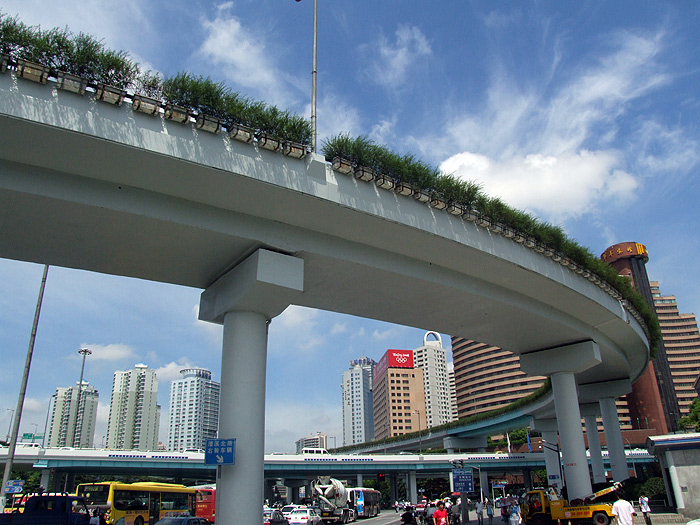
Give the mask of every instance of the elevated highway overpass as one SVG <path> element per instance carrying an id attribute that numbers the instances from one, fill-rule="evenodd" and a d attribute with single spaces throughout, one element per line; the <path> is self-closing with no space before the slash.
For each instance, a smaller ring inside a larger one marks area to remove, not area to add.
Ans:
<path id="1" fill-rule="evenodd" d="M 481 473 L 481 487 L 488 487 L 489 477 L 503 478 L 505 474 L 527 473 L 545 467 L 544 452 L 529 453 L 417 454 L 333 454 L 322 455 L 272 454 L 264 455 L 264 478 L 270 481 L 280 480 L 292 489 L 307 484 L 318 475 L 328 475 L 342 479 L 350 479 L 359 486 L 363 477 L 375 477 L 381 473 L 393 480 L 405 477 L 410 493 L 417 494 L 415 480 L 419 477 L 447 477 L 454 467 L 453 461 L 461 461 Z M 121 451 L 97 449 L 18 448 L 15 465 L 21 469 L 39 469 L 42 473 L 42 484 L 50 491 L 63 489 L 50 484 L 50 473 L 114 476 L 121 475 L 138 476 L 145 472 L 152 476 L 185 479 L 196 479 L 202 482 L 215 480 L 216 466 L 204 464 L 204 453 L 163 451 Z M 655 462 L 655 458 L 643 449 L 626 450 L 626 463 L 629 469 Z M 7 456 L 7 448 L 0 448 L 0 464 L 4 463 Z"/>
<path id="2" fill-rule="evenodd" d="M 184 124 L 137 112 L 128 102 L 117 106 L 96 99 L 93 92 L 80 96 L 57 89 L 52 80 L 45 85 L 19 79 L 10 71 L 0 75 L 0 257 L 159 281 L 203 289 L 200 318 L 224 325 L 220 437 L 237 438 L 236 468 L 222 466 L 218 487 L 228 495 L 221 512 L 245 523 L 261 494 L 249 480 L 262 477 L 267 323 L 291 303 L 473 338 L 520 353 L 524 365 L 552 377 L 554 401 L 534 415 L 545 421 L 557 421 L 571 496 L 590 492 L 578 403 L 592 403 L 609 408 L 611 397 L 641 375 L 649 360 L 648 342 L 638 317 L 595 277 L 528 240 L 507 238 L 501 232 L 333 170 L 318 154 L 299 159 L 196 129 L 190 122 Z M 621 439 L 608 440 L 620 461 Z"/>

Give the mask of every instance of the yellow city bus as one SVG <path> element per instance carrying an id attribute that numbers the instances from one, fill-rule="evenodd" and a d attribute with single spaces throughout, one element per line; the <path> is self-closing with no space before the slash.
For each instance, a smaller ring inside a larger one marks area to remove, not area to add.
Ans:
<path id="1" fill-rule="evenodd" d="M 195 515 L 195 490 L 182 485 L 162 483 L 141 482 L 129 484 L 111 481 L 85 484 L 80 484 L 77 489 L 77 495 L 83 497 L 92 515 L 96 509 L 99 515 L 104 514 L 107 523 L 111 525 L 152 525 L 161 518 L 184 515 Z"/>

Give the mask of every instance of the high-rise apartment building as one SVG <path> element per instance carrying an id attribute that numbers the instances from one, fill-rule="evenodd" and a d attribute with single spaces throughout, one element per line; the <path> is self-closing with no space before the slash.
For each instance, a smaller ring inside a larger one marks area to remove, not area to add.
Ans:
<path id="1" fill-rule="evenodd" d="M 371 441 L 374 437 L 373 408 L 373 370 L 376 362 L 368 357 L 364 357 L 350 361 L 350 368 L 342 373 L 342 394 L 343 446 Z"/>
<path id="2" fill-rule="evenodd" d="M 414 368 L 413 352 L 409 350 L 400 350 L 390 349 L 382 357 L 374 368 L 373 387 L 373 404 L 375 439 L 381 439 L 426 430 L 425 415 L 426 411 L 423 372 L 420 368 Z"/>
<path id="3" fill-rule="evenodd" d="M 62 447 L 89 448 L 93 446 L 99 396 L 98 391 L 87 382 L 83 381 L 82 385 L 78 384 L 73 387 L 58 387 L 54 396 L 54 402 L 48 434 L 47 447 Z"/>
<path id="4" fill-rule="evenodd" d="M 695 315 L 679 313 L 676 297 L 672 295 L 663 295 L 660 290 L 658 282 L 650 281 L 650 286 L 654 302 L 654 306 L 658 317 L 676 396 L 681 417 L 689 414 L 691 402 L 698 397 L 694 385 L 700 373 L 700 335 Z"/>
<path id="5" fill-rule="evenodd" d="M 296 453 L 301 454 L 303 449 L 327 449 L 327 435 L 318 431 L 315 435 L 308 435 L 299 439 L 295 443 L 296 449 Z"/>
<path id="6" fill-rule="evenodd" d="M 480 342 L 453 336 L 452 345 L 457 410 L 459 419 L 496 409 L 507 405 L 534 392 L 541 387 L 545 380 L 543 376 L 527 376 L 520 368 L 519 356 L 509 351 Z"/>
<path id="7" fill-rule="evenodd" d="M 217 438 L 220 395 L 220 384 L 212 380 L 210 371 L 202 368 L 187 368 L 180 371 L 182 378 L 171 382 L 169 419 L 167 443 L 167 450 L 205 449 L 207 439 L 213 439 Z"/>
<path id="8" fill-rule="evenodd" d="M 451 418 L 453 421 L 459 419 L 457 407 L 456 387 L 454 369 L 454 363 L 450 361 L 447 365 L 448 380 L 450 397 Z"/>
<path id="9" fill-rule="evenodd" d="M 413 350 L 414 366 L 422 370 L 423 374 L 425 398 L 425 427 L 430 428 L 444 424 L 452 421 L 452 414 L 447 366 L 446 350 L 443 348 L 440 334 L 436 332 L 426 332 L 422 346 Z M 429 336 L 433 336 L 435 340 L 430 340 Z"/>
<path id="10" fill-rule="evenodd" d="M 137 450 L 157 450 L 158 440 L 160 407 L 157 403 L 158 381 L 154 370 L 148 369 L 146 364 L 137 364 L 134 369 L 125 371 L 116 371 L 114 375 L 107 433 L 107 447 L 112 449 Z"/>

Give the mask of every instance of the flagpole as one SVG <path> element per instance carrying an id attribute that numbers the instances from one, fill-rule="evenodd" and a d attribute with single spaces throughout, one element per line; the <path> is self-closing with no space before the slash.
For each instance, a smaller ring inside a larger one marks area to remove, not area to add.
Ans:
<path id="1" fill-rule="evenodd" d="M 314 0 L 313 36 L 313 47 L 312 70 L 312 106 L 311 113 L 312 135 L 312 149 L 315 154 L 317 151 L 317 0 Z"/>

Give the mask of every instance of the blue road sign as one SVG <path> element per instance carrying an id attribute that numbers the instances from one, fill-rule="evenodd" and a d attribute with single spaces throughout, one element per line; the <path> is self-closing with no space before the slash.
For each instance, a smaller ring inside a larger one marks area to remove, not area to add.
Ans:
<path id="1" fill-rule="evenodd" d="M 452 469 L 453 479 L 453 487 L 455 492 L 474 492 L 474 484 L 473 473 L 471 469 Z"/>
<path id="2" fill-rule="evenodd" d="M 23 489 L 24 480 L 8 480 L 4 488 L 4 492 L 9 494 L 18 493 L 22 493 Z"/>
<path id="3" fill-rule="evenodd" d="M 205 457 L 205 464 L 212 465 L 235 464 L 235 438 L 229 439 L 208 439 L 206 444 Z"/>

